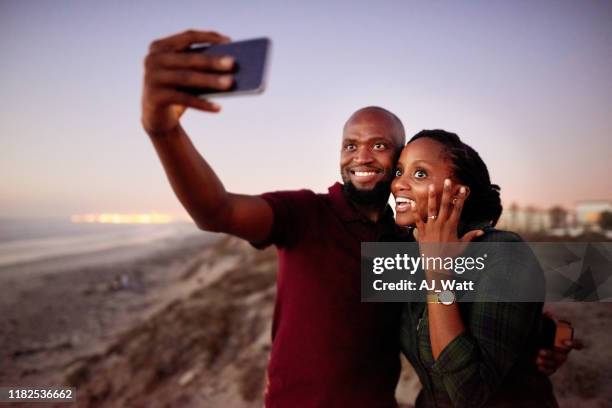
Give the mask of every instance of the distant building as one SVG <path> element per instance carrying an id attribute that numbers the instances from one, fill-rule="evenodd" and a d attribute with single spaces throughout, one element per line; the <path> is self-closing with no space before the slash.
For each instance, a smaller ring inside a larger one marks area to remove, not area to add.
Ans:
<path id="1" fill-rule="evenodd" d="M 549 226 L 553 229 L 562 229 L 567 228 L 570 221 L 568 211 L 562 207 L 558 206 L 553 206 L 549 211 L 551 226 Z"/>
<path id="2" fill-rule="evenodd" d="M 529 206 L 524 208 L 521 208 L 515 203 L 506 208 L 505 208 L 498 223 L 499 228 L 519 232 L 527 232 L 531 233 L 546 232 L 551 228 L 552 220 L 551 216 L 548 211 Z"/>
<path id="3" fill-rule="evenodd" d="M 579 226 L 581 226 L 596 230 L 600 229 L 599 223 L 602 213 L 607 212 L 612 212 L 612 204 L 610 201 L 581 201 L 576 204 L 576 221 Z"/>
<path id="4" fill-rule="evenodd" d="M 577 203 L 575 211 L 567 210 L 559 206 L 555 206 L 546 211 L 531 206 L 521 207 L 514 203 L 509 206 L 505 207 L 497 225 L 499 228 L 524 233 L 542 233 L 553 236 L 578 236 L 590 231 L 603 232 L 607 237 L 612 237 L 612 231 L 602 231 L 600 224 L 602 214 L 606 212 L 612 213 L 612 203 L 607 201 L 584 201 Z"/>

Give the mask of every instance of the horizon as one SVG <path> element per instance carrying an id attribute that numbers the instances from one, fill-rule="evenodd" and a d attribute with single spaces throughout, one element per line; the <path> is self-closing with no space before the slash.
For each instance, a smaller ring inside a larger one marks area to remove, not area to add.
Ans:
<path id="1" fill-rule="evenodd" d="M 147 225 L 181 223 L 195 223 L 188 213 L 175 215 L 156 211 L 151 211 L 146 213 L 97 213 L 62 215 L 50 215 L 46 216 L 42 215 L 16 216 L 0 216 L 0 221 L 20 221 L 53 220 L 57 221 L 61 220 L 75 224 L 97 224 L 120 225 Z M 577 207 L 581 204 L 608 204 L 612 205 L 612 200 L 600 199 L 602 200 L 593 199 L 595 200 L 583 200 L 577 201 L 571 206 L 566 206 L 555 204 L 545 207 L 536 206 L 526 203 L 513 202 L 509 203 L 502 203 L 503 211 L 515 207 L 519 210 L 534 210 L 538 212 L 549 212 L 559 208 L 570 213 L 577 213 Z M 119 220 L 113 221 L 113 218 L 119 218 Z M 147 218 L 151 218 L 150 222 Z"/>

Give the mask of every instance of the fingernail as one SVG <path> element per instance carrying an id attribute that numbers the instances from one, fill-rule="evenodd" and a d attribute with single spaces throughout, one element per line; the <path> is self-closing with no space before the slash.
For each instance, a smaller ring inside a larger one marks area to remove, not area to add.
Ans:
<path id="1" fill-rule="evenodd" d="M 231 68 L 234 62 L 234 60 L 232 57 L 226 56 L 224 57 L 222 57 L 219 61 L 220 66 L 223 68 Z"/>
<path id="2" fill-rule="evenodd" d="M 216 110 L 220 110 L 221 108 L 221 106 L 215 103 L 212 103 L 211 101 L 211 107 Z"/>
<path id="3" fill-rule="evenodd" d="M 463 185 L 460 189 L 460 194 L 464 195 L 466 193 L 466 189 Z"/>
<path id="4" fill-rule="evenodd" d="M 444 182 L 444 187 L 448 189 L 451 185 L 451 180 L 449 179 L 445 179 Z"/>
<path id="5" fill-rule="evenodd" d="M 218 81 L 221 86 L 226 87 L 227 87 L 231 86 L 232 82 L 232 77 L 230 76 L 221 76 Z"/>

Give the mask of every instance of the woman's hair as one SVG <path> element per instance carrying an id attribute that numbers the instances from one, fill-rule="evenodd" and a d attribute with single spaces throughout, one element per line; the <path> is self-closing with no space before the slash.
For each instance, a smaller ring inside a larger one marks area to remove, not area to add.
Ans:
<path id="1" fill-rule="evenodd" d="M 461 141 L 457 134 L 452 133 L 436 129 L 438 130 L 424 130 L 418 133 L 409 140 L 408 144 L 418 139 L 426 137 L 441 143 L 444 147 L 446 156 L 452 164 L 454 175 L 459 181 L 469 187 L 470 193 L 462 211 L 461 220 L 467 224 L 482 222 L 490 222 L 491 226 L 495 226 L 502 212 L 499 186 L 491 183 L 487 167 L 479 155 L 473 148 Z"/>

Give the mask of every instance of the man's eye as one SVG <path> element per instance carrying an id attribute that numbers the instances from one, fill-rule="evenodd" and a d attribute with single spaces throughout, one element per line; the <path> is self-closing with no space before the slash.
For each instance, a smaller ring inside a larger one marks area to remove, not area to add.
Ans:
<path id="1" fill-rule="evenodd" d="M 400 169 L 396 169 L 395 172 L 395 177 L 401 177 L 403 173 L 402 172 Z"/>
<path id="2" fill-rule="evenodd" d="M 385 150 L 387 146 L 383 143 L 378 143 L 374 144 L 374 150 Z"/>
<path id="3" fill-rule="evenodd" d="M 352 151 L 356 149 L 356 146 L 352 144 L 348 144 L 350 145 L 345 145 L 345 150 L 350 151 Z"/>
<path id="4" fill-rule="evenodd" d="M 421 179 L 427 177 L 427 173 L 425 171 L 421 170 L 416 170 L 414 173 L 414 177 L 418 179 Z"/>

